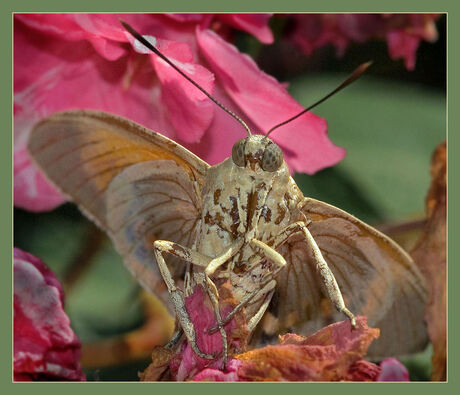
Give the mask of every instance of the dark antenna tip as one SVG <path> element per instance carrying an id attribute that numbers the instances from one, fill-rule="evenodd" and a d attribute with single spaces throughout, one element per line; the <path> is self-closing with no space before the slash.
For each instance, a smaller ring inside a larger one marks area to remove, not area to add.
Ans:
<path id="1" fill-rule="evenodd" d="M 319 100 L 296 115 L 287 120 L 280 123 L 271 128 L 266 134 L 267 136 L 276 129 L 287 124 L 288 123 L 296 119 L 305 113 L 309 111 L 329 98 L 344 88 L 349 85 L 357 79 L 370 67 L 373 62 L 369 61 L 358 66 L 346 80 L 331 92 Z"/>
<path id="2" fill-rule="evenodd" d="M 244 127 L 249 135 L 251 135 L 251 131 L 247 125 L 242 119 L 227 108 L 193 80 L 188 76 L 171 61 L 149 42 L 140 34 L 126 22 L 120 19 L 119 20 L 120 22 L 125 29 L 136 39 L 140 42 L 147 48 L 153 52 L 169 65 L 204 94 L 213 102 L 235 119 Z"/>

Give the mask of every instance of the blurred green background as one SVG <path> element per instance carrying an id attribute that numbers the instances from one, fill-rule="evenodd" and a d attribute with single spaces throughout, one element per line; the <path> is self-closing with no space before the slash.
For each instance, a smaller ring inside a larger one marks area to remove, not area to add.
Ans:
<path id="1" fill-rule="evenodd" d="M 347 156 L 340 164 L 311 176 L 297 174 L 295 179 L 305 194 L 337 206 L 366 221 L 385 230 L 402 223 L 416 223 L 424 218 L 424 199 L 430 183 L 429 167 L 432 152 L 446 137 L 446 21 L 444 15 L 438 22 L 439 40 L 434 44 L 422 43 L 418 51 L 415 71 L 407 71 L 402 62 L 389 60 L 386 43 L 379 41 L 351 45 L 342 58 L 336 58 L 334 47 L 323 47 L 307 58 L 281 38 L 269 46 L 263 46 L 243 33 L 237 36 L 238 47 L 253 56 L 264 71 L 289 84 L 290 93 L 304 106 L 308 106 L 335 87 L 360 63 L 370 60 L 375 62 L 362 78 L 344 91 L 317 108 L 314 112 L 328 120 L 330 138 L 336 144 L 346 148 Z M 71 204 L 66 204 L 51 212 L 36 214 L 18 209 L 14 210 L 14 245 L 39 257 L 53 269 L 66 288 L 66 308 L 75 331 L 84 343 L 110 338 L 141 326 L 143 319 L 137 283 L 132 279 L 108 240 Z M 150 361 L 146 359 L 123 365 L 87 370 L 88 380 L 138 380 L 137 372 L 145 369 Z M 429 380 L 431 351 L 429 347 L 424 353 L 403 361 L 409 366 L 412 380 Z M 274 20 L 271 25 L 276 33 L 283 30 L 278 21 Z"/>

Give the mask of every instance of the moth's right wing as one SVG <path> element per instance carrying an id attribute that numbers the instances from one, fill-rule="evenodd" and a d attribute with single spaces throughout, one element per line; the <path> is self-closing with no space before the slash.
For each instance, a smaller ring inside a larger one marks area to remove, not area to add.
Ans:
<path id="1" fill-rule="evenodd" d="M 159 275 L 153 252 L 153 240 L 166 239 L 191 247 L 201 219 L 201 188 L 209 165 L 178 144 L 163 136 L 126 119 L 110 114 L 94 111 L 80 110 L 57 113 L 39 122 L 32 131 L 28 146 L 31 156 L 51 182 L 63 193 L 76 203 L 84 213 L 109 234 L 119 252 L 123 255 L 126 265 L 144 287 L 162 296 L 163 281 Z M 184 263 L 175 262 L 171 264 L 173 273 L 179 275 L 184 271 Z"/>
<path id="2" fill-rule="evenodd" d="M 366 315 L 369 325 L 381 329 L 380 338 L 374 341 L 369 350 L 368 356 L 376 358 L 408 354 L 420 351 L 426 345 L 428 337 L 424 320 L 424 312 L 427 296 L 424 278 L 408 254 L 389 238 L 351 215 L 335 207 L 314 199 L 306 198 L 300 209 L 308 221 L 308 227 L 336 279 L 347 306 L 355 315 Z M 325 297 L 321 288 L 322 282 L 318 275 L 313 254 L 300 235 L 282 246 L 279 251 L 290 264 L 278 276 L 278 285 L 270 311 L 276 319 L 281 331 L 293 330 L 297 333 L 310 334 L 332 322 L 344 320 L 345 316 L 335 310 Z"/>

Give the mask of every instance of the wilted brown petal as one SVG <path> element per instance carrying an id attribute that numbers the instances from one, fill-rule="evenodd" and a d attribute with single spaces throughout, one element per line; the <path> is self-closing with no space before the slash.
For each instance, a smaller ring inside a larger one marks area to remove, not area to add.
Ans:
<path id="1" fill-rule="evenodd" d="M 349 321 L 344 321 L 330 325 L 308 337 L 292 334 L 280 336 L 280 345 L 268 346 L 235 356 L 243 363 L 238 370 L 238 375 L 241 381 L 328 381 L 351 380 L 375 380 L 381 370 L 378 366 L 362 360 L 371 342 L 379 336 L 379 330 L 368 327 L 365 317 L 357 317 L 357 330 L 352 330 Z"/>
<path id="2" fill-rule="evenodd" d="M 436 149 L 433 156 L 431 167 L 432 182 L 426 199 L 427 217 L 427 222 L 420 238 L 412 253 L 413 257 L 426 277 L 428 282 L 430 295 L 426 310 L 425 317 L 427 323 L 429 336 L 433 345 L 433 370 L 431 380 L 440 381 L 446 380 L 446 204 L 447 192 L 446 169 L 446 143 L 442 142 Z"/>

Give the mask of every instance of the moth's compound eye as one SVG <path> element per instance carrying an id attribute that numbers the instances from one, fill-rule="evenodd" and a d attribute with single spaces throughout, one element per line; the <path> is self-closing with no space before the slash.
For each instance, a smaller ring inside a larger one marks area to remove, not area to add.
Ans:
<path id="1" fill-rule="evenodd" d="M 246 139 L 244 138 L 245 139 L 241 139 L 235 143 L 232 149 L 232 159 L 235 164 L 240 167 L 244 167 L 245 165 L 245 152 Z"/>
<path id="2" fill-rule="evenodd" d="M 264 152 L 262 160 L 262 166 L 263 170 L 270 172 L 274 172 L 279 169 L 283 161 L 283 154 L 279 146 L 275 144 L 271 143 L 271 144 L 267 145 Z"/>

